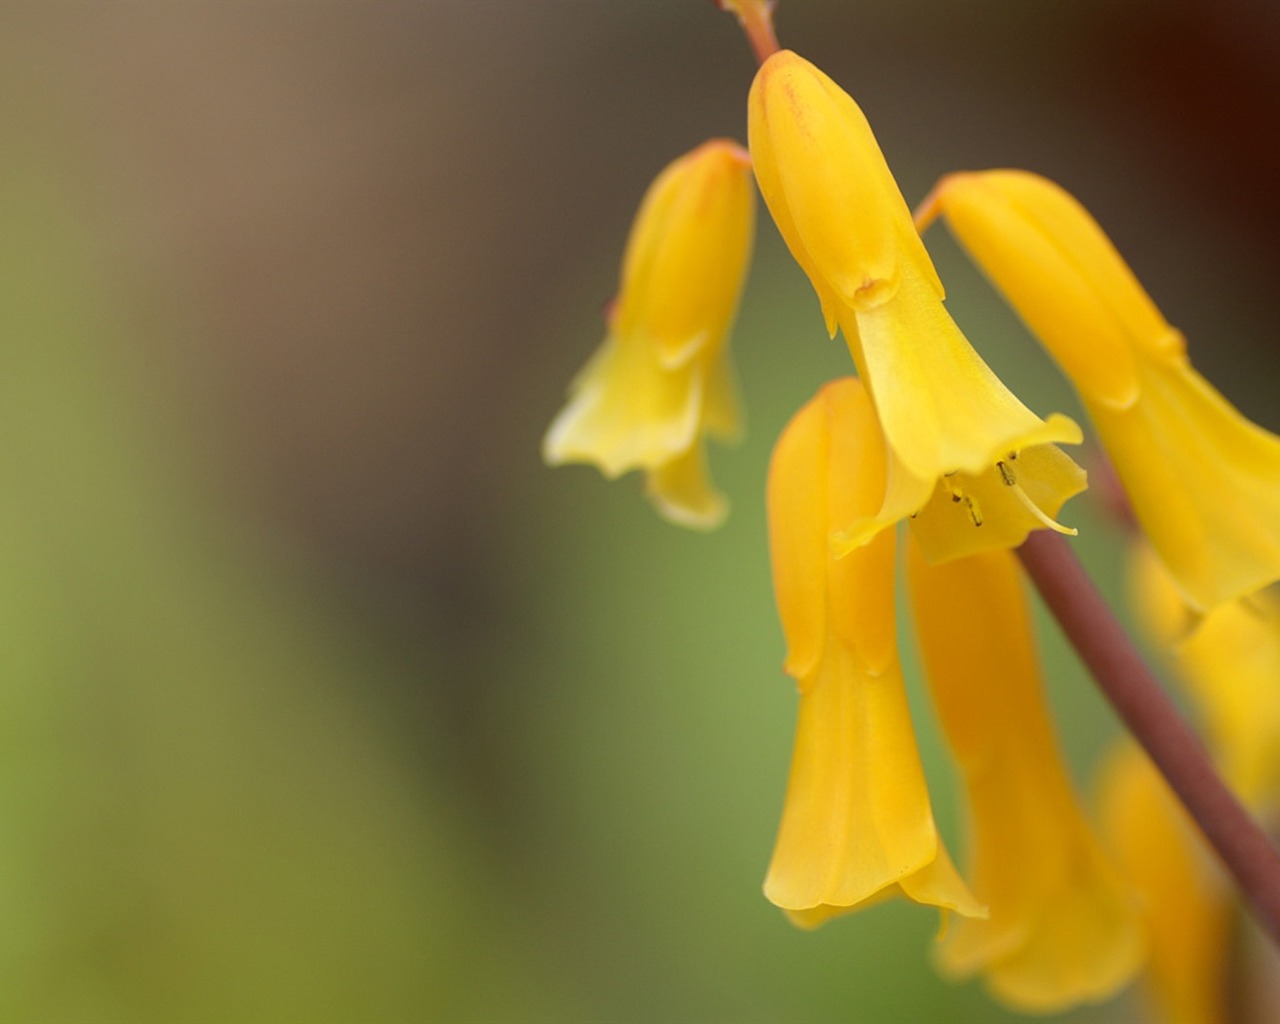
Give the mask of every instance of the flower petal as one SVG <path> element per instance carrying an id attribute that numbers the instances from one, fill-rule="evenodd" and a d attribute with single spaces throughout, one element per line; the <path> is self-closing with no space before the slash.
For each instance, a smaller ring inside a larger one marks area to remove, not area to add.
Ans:
<path id="1" fill-rule="evenodd" d="M 855 378 L 842 378 L 825 386 L 790 422 L 777 443 L 770 465 L 768 492 L 771 557 L 776 598 L 788 644 L 786 670 L 804 686 L 826 649 L 828 632 L 834 630 L 870 671 L 881 671 L 896 659 L 896 626 L 891 602 L 884 601 L 883 579 L 892 579 L 893 543 L 872 544 L 844 558 L 835 558 L 828 539 L 836 525 L 866 517 L 878 504 L 884 485 L 884 444 L 865 390 Z"/>
<path id="2" fill-rule="evenodd" d="M 1187 600 L 1197 609 L 1207 609 L 1262 588 L 1280 577 L 1280 438 L 1249 422 L 1182 358 L 1142 364 L 1142 398 L 1129 409 L 1117 411 L 1100 404 L 1086 403 L 1090 415 L 1122 481 L 1140 525 L 1169 568 Z"/>
<path id="3" fill-rule="evenodd" d="M 663 370 L 651 348 L 621 336 L 610 335 L 572 384 L 572 399 L 554 420 L 543 442 L 543 458 L 552 465 L 576 462 L 594 462 L 609 479 L 631 470 L 656 468 L 689 449 L 695 440 L 702 414 L 701 364 L 689 364 L 676 371 Z"/>
<path id="4" fill-rule="evenodd" d="M 1010 549 L 1019 546 L 1032 530 L 1047 528 L 1072 535 L 1077 531 L 1056 524 L 1055 518 L 1065 501 L 1086 489 L 1086 472 L 1054 445 L 1040 445 L 1013 454 L 979 476 L 959 472 L 940 481 L 928 503 L 910 521 L 911 530 L 926 560 L 935 564 L 993 549 Z"/>
<path id="5" fill-rule="evenodd" d="M 750 147 L 760 189 L 795 259 L 805 269 L 821 298 L 830 333 L 835 332 L 835 310 L 841 306 L 857 308 L 882 301 L 894 294 L 903 262 L 913 262 L 925 270 L 938 297 L 943 290 L 911 221 L 910 214 L 864 115 L 848 94 L 810 62 L 789 51 L 779 51 L 761 64 L 748 99 Z"/>
<path id="6" fill-rule="evenodd" d="M 1230 1002 L 1229 977 L 1235 900 L 1225 878 L 1197 830 L 1144 753 L 1135 745 L 1127 742 L 1112 752 L 1100 779 L 1103 825 L 1122 869 L 1144 898 L 1144 917 L 1150 952 L 1145 978 L 1147 990 L 1160 1011 L 1159 1019 L 1188 1024 L 1226 1024 Z"/>
<path id="7" fill-rule="evenodd" d="M 908 557 L 908 578 L 926 673 L 942 727 L 958 761 L 968 799 L 975 895 L 991 907 L 987 920 L 959 920 L 938 946 L 936 959 L 942 972 L 959 978 L 981 971 L 994 995 L 1006 1003 L 1024 1011 L 1047 1012 L 1110 996 L 1139 969 L 1144 949 L 1136 899 L 1106 860 L 1076 799 L 1054 738 L 1039 679 L 1026 601 L 1013 554 L 995 550 L 931 567 L 913 539 Z"/>
<path id="8" fill-rule="evenodd" d="M 974 474 L 987 470 L 1008 453 L 1036 445 L 1056 443 L 1078 444 L 1082 439 L 1080 428 L 1068 418 L 1058 414 L 1042 421 L 1009 391 L 969 344 L 925 279 L 906 269 L 894 298 L 872 309 L 858 312 L 855 344 L 850 347 L 862 378 L 867 381 L 888 442 L 911 475 L 924 479 L 935 479 L 956 470 Z"/>
<path id="9" fill-rule="evenodd" d="M 708 141 L 666 167 L 647 191 L 628 242 L 613 327 L 619 334 L 643 339 L 656 353 L 662 366 L 669 369 L 682 366 L 697 353 L 720 347 L 729 332 L 737 308 L 753 243 L 755 199 L 752 191 L 749 153 L 728 139 Z"/>
<path id="10" fill-rule="evenodd" d="M 787 669 L 800 685 L 800 708 L 789 784 L 776 846 L 765 885 L 766 896 L 806 928 L 892 892 L 966 914 L 983 912 L 941 850 L 913 730 L 896 648 L 894 534 L 886 531 L 844 559 L 833 558 L 828 540 L 832 525 L 873 511 L 884 488 L 884 445 L 868 397 L 858 380 L 845 377 L 824 387 L 790 422 L 774 450 L 768 485 L 769 525 L 776 594 L 788 645 Z"/>
<path id="11" fill-rule="evenodd" d="M 732 441 L 741 435 L 742 416 L 726 342 L 747 270 L 754 231 L 754 204 L 748 154 L 737 144 L 721 139 L 707 142 L 666 167 L 646 193 L 628 239 L 619 295 L 608 311 L 609 336 L 572 383 L 569 402 L 553 422 L 543 442 L 543 458 L 547 463 L 590 462 L 611 478 L 636 468 L 648 472 L 646 490 L 659 512 L 674 523 L 708 529 L 723 520 L 728 505 L 707 478 L 703 439 L 712 436 Z"/>
<path id="12" fill-rule="evenodd" d="M 707 469 L 705 445 L 696 444 L 683 454 L 649 471 L 646 476 L 646 493 L 664 517 L 681 525 L 697 529 L 712 530 L 722 523 L 728 511 L 728 502 L 711 484 Z"/>
<path id="13" fill-rule="evenodd" d="M 1252 592 L 1280 578 L 1280 438 L 1250 423 L 1189 365 L 1182 336 L 1165 321 L 1101 229 L 1079 203 L 1051 181 L 1024 172 L 992 171 L 944 178 L 926 210 L 925 219 L 940 211 L 957 237 L 1061 365 L 1079 391 L 1129 497 L 1137 519 L 1173 573 L 1189 603 L 1203 610 Z"/>
<path id="14" fill-rule="evenodd" d="M 1108 239 L 1072 197 L 1043 178 L 1015 170 L 950 175 L 942 179 L 926 203 L 923 218 L 926 224 L 939 212 L 978 265 L 1010 299 L 1030 329 L 1040 338 L 1083 393 L 1114 408 L 1127 408 L 1141 391 L 1132 339 L 1142 336 L 1157 341 L 1172 331 Z"/>
<path id="15" fill-rule="evenodd" d="M 863 673 L 848 650 L 833 642 L 826 653 L 820 670 L 802 694 L 788 792 L 764 894 L 774 903 L 793 911 L 825 905 L 848 908 L 923 867 L 936 857 L 938 842 L 900 670 L 876 678 Z"/>
<path id="16" fill-rule="evenodd" d="M 1188 608 L 1167 568 L 1146 543 L 1136 546 L 1130 560 L 1130 591 L 1138 616 L 1155 645 L 1165 653 L 1204 723 L 1215 759 L 1231 787 L 1251 807 L 1262 814 L 1275 810 L 1280 798 L 1280 595 L 1264 591 L 1220 605 L 1199 616 Z"/>
<path id="17" fill-rule="evenodd" d="M 848 650 L 833 642 L 817 675 L 802 693 L 790 779 L 777 841 L 765 884 L 765 895 L 806 928 L 861 905 L 895 884 L 912 899 L 965 913 L 984 912 L 950 864 L 937 836 L 899 666 L 877 677 L 865 673 Z"/>

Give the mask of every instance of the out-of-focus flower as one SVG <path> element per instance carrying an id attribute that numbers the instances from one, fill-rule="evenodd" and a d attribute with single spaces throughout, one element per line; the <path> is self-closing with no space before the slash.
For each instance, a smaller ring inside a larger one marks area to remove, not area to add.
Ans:
<path id="1" fill-rule="evenodd" d="M 1103 828 L 1121 870 L 1142 897 L 1148 956 L 1145 974 L 1146 987 L 1160 1019 L 1168 1024 L 1219 1024 L 1226 1019 L 1227 980 L 1234 901 L 1228 885 L 1192 823 L 1144 753 L 1136 745 L 1126 742 L 1115 750 L 1105 766 L 1099 784 Z"/>
<path id="2" fill-rule="evenodd" d="M 981 972 L 994 995 L 1014 1008 L 1033 1012 L 1053 1012 L 1081 1002 L 1105 999 L 1133 976 L 1142 963 L 1143 941 L 1137 901 L 1104 855 L 1076 797 L 1057 748 L 1042 691 L 1026 601 L 1014 556 L 1006 551 L 992 551 L 937 566 L 928 565 L 914 542 L 908 560 L 911 595 L 926 674 L 943 729 L 958 763 L 968 797 L 973 891 L 991 910 L 987 920 L 959 920 L 944 937 L 935 957 L 943 973 L 960 978 Z"/>
<path id="3" fill-rule="evenodd" d="M 1129 495 L 1138 521 L 1173 574 L 1186 599 L 1204 610 L 1256 590 L 1280 577 L 1280 439 L 1247 420 L 1190 366 L 1183 337 L 1162 316 L 1097 223 L 1075 199 L 1049 180 L 1025 172 L 1000 170 L 944 177 L 920 214 L 925 226 L 940 212 L 954 234 L 1053 356 L 1076 387 Z"/>
<path id="4" fill-rule="evenodd" d="M 943 288 L 865 117 L 851 98 L 816 67 L 788 50 L 769 57 L 758 71 L 749 96 L 749 140 L 757 182 L 781 234 L 818 293 L 829 334 L 842 330 L 860 375 L 869 390 L 890 451 L 886 491 L 878 504 L 853 523 L 838 523 L 840 548 L 848 550 L 926 505 L 937 490 L 955 507 L 951 529 L 938 531 L 932 557 L 946 559 L 976 548 L 1017 545 L 1031 529 L 1057 525 L 1049 518 L 1078 486 L 1071 472 L 1053 471 L 1036 483 L 1029 459 L 1017 474 L 1009 470 L 1011 459 L 1037 446 L 1081 441 L 1079 426 L 1057 413 L 1044 422 L 1022 404 L 981 360 L 945 310 Z M 982 487 L 971 480 L 961 486 L 951 479 L 957 473 L 1008 488 L 1013 500 L 980 505 L 973 496 Z"/>
<path id="5" fill-rule="evenodd" d="M 591 462 L 610 479 L 635 468 L 646 471 L 646 491 L 664 517 L 683 525 L 711 529 L 723 520 L 728 504 L 710 483 L 705 464 L 705 437 L 734 439 L 742 430 L 737 388 L 727 343 L 748 266 L 754 233 L 755 206 L 748 153 L 733 141 L 711 140 L 670 164 L 649 187 L 631 230 L 623 263 L 620 291 L 609 312 L 607 338 L 572 384 L 570 401 L 553 422 L 542 444 L 547 463 Z"/>
<path id="6" fill-rule="evenodd" d="M 985 913 L 954 869 L 936 829 L 910 717 L 898 655 L 894 603 L 894 534 L 888 531 L 842 559 L 833 557 L 828 540 L 833 524 L 874 511 L 884 493 L 885 447 L 870 401 L 859 381 L 846 377 L 829 384 L 791 420 L 774 449 L 768 481 L 769 532 L 776 598 L 789 649 L 785 669 L 799 683 L 800 707 L 790 779 L 777 842 L 765 884 L 765 894 L 797 923 L 808 927 L 892 893 L 973 916 Z"/>
<path id="7" fill-rule="evenodd" d="M 1129 579 L 1131 598 L 1143 626 L 1157 647 L 1167 656 L 1206 725 L 1209 744 L 1223 776 L 1245 803 L 1258 810 L 1280 808 L 1280 596 L 1267 590 L 1220 605 L 1200 617 L 1188 608 L 1167 568 L 1147 544 L 1137 544 L 1131 556 Z"/>

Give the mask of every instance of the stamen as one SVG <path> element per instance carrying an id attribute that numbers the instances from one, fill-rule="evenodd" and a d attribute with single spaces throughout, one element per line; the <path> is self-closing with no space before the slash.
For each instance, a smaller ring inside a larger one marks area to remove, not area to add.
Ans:
<path id="1" fill-rule="evenodd" d="M 971 497 L 966 495 L 963 499 L 967 507 L 971 519 L 975 527 L 980 527 L 984 524 L 980 509 L 977 502 Z"/>
<path id="2" fill-rule="evenodd" d="M 1003 483 L 1007 486 L 1014 486 L 1016 483 L 1016 478 L 1012 470 L 1006 465 L 1004 461 L 997 461 L 996 465 Z"/>
<path id="3" fill-rule="evenodd" d="M 1033 516 L 1047 528 L 1059 533 L 1070 536 L 1078 536 L 1078 530 L 1064 526 L 1048 516 L 1029 498 L 1020 486 L 1012 485 L 1012 491 L 1018 499 Z"/>

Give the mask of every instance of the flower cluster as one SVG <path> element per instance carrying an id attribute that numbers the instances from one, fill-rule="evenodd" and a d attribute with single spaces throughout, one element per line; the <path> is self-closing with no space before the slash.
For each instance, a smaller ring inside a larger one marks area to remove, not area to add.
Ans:
<path id="1" fill-rule="evenodd" d="M 1168 325 L 1091 216 L 1058 186 L 1029 173 L 1003 170 L 945 176 L 914 220 L 863 113 L 851 97 L 810 61 L 770 45 L 766 3 L 733 3 L 763 60 L 748 95 L 749 148 L 713 140 L 668 166 L 647 193 L 630 238 L 605 344 L 581 373 L 543 445 L 547 462 L 593 461 L 608 477 L 641 468 L 659 511 L 684 525 L 715 526 L 726 507 L 705 476 L 704 437 L 735 435 L 740 420 L 726 342 L 749 260 L 754 214 L 751 175 L 787 247 L 812 284 L 829 335 L 842 334 L 857 374 L 824 384 L 783 430 L 768 470 L 767 499 L 773 582 L 800 707 L 789 784 L 764 894 L 804 928 L 896 895 L 957 915 L 935 948 L 936 966 L 949 977 L 982 976 L 995 997 L 1015 1008 L 1040 1013 L 1107 998 L 1145 968 L 1168 1012 L 1180 1019 L 1212 1005 L 1229 908 L 1225 887 L 1158 777 L 1135 749 L 1116 754 L 1104 780 L 1105 842 L 1068 777 L 1045 703 L 1024 585 L 1013 551 L 1035 530 L 1075 533 L 1056 521 L 1066 500 L 1086 489 L 1085 472 L 1058 446 L 1079 444 L 1083 431 L 1067 416 L 1034 414 L 996 377 L 952 319 L 920 232 L 941 218 L 1074 383 L 1148 543 L 1136 548 L 1135 592 L 1155 645 L 1167 652 L 1203 712 L 1224 775 L 1255 808 L 1280 798 L 1280 607 L 1264 589 L 1280 576 L 1280 440 L 1246 420 L 1190 366 L 1183 337 Z M 962 780 L 969 827 L 962 874 L 937 832 L 904 689 L 895 598 L 899 546 L 905 550 L 909 606 L 932 702 Z M 1171 893 L 1185 896 L 1186 917 L 1169 910 Z"/>

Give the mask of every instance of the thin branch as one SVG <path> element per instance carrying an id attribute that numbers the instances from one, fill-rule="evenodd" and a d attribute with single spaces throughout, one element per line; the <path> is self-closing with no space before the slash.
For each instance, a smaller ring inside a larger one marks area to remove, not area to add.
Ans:
<path id="1" fill-rule="evenodd" d="M 1017 550 L 1023 564 L 1045 602 L 1108 700 L 1146 751 L 1244 893 L 1256 918 L 1275 944 L 1280 947 L 1280 856 L 1259 826 L 1217 774 L 1199 737 L 1181 716 L 1103 600 L 1063 537 L 1046 531 L 1037 531 Z"/>
<path id="2" fill-rule="evenodd" d="M 772 14 L 777 0 L 712 0 L 723 10 L 727 10 L 735 14 L 752 48 L 758 62 L 762 64 L 774 53 L 780 49 L 773 25 Z"/>

